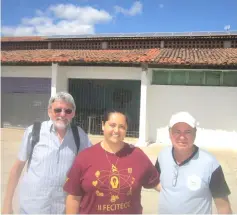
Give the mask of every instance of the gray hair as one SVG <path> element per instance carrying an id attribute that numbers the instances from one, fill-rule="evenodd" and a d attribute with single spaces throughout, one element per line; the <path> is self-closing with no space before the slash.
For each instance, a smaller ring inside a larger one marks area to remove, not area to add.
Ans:
<path id="1" fill-rule="evenodd" d="M 51 105 L 56 101 L 61 100 L 72 105 L 73 107 L 74 112 L 76 109 L 75 101 L 74 100 L 71 94 L 70 94 L 66 92 L 59 92 L 54 95 L 52 96 L 51 97 L 49 100 L 48 108 L 51 108 Z"/>

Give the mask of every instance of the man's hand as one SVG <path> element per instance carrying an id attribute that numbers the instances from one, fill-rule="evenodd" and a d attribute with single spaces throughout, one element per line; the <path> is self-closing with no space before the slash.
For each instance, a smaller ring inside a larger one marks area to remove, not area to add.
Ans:
<path id="1" fill-rule="evenodd" d="M 155 187 L 154 188 L 155 190 L 159 192 L 161 191 L 161 184 L 160 183 Z"/>

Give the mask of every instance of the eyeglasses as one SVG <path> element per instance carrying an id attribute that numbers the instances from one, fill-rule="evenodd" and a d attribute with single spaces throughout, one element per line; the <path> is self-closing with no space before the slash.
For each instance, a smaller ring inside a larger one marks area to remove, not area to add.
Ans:
<path id="1" fill-rule="evenodd" d="M 181 135 L 185 137 L 188 137 L 192 135 L 194 133 L 190 130 L 187 130 L 183 132 L 182 132 L 179 130 L 175 130 L 173 131 L 172 132 L 173 136 L 178 137 L 182 136 Z"/>
<path id="2" fill-rule="evenodd" d="M 179 166 L 177 165 L 175 165 L 173 175 L 172 186 L 175 187 L 177 183 L 178 174 Z"/>
<path id="3" fill-rule="evenodd" d="M 72 109 L 65 109 L 59 108 L 55 108 L 54 110 L 54 114 L 55 112 L 57 114 L 62 112 L 63 110 L 65 113 L 66 114 L 71 114 L 72 113 Z"/>

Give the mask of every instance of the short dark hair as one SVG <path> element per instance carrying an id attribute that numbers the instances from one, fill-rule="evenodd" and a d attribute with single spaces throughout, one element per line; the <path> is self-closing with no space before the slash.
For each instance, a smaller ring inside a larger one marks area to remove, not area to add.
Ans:
<path id="1" fill-rule="evenodd" d="M 104 123 L 109 120 L 110 115 L 115 113 L 119 113 L 125 116 L 126 122 L 128 125 L 128 120 L 129 122 L 127 114 L 123 111 L 121 110 L 115 109 L 111 109 L 109 110 L 108 110 L 104 113 L 103 120 Z"/>

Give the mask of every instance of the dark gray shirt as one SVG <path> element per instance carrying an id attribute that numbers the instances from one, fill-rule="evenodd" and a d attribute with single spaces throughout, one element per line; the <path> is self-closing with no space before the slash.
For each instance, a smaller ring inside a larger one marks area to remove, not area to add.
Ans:
<path id="1" fill-rule="evenodd" d="M 220 165 L 213 155 L 196 147 L 194 152 L 191 157 L 179 165 L 176 162 L 173 155 L 173 147 L 167 147 L 160 152 L 156 163 L 156 167 L 160 174 L 161 191 L 159 201 L 159 214 L 194 214 L 211 214 L 212 210 L 212 198 L 224 197 L 230 194 L 230 191 L 226 183 L 223 172 Z"/>

